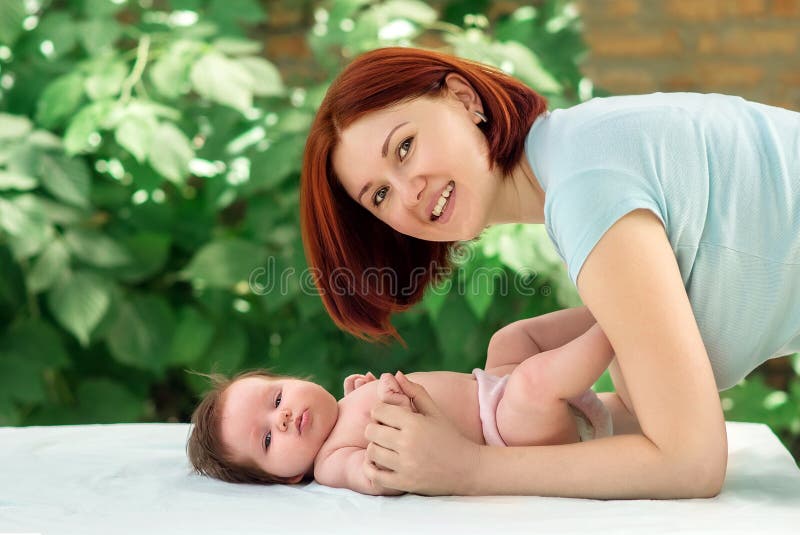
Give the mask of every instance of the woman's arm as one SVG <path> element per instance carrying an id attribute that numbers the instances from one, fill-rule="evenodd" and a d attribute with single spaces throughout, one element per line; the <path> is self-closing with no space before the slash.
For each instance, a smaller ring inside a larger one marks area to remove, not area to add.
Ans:
<path id="1" fill-rule="evenodd" d="M 720 493 L 727 462 L 727 444 L 724 420 L 710 363 L 686 293 L 675 257 L 659 220 L 650 212 L 636 210 L 623 217 L 608 230 L 587 258 L 579 277 L 579 292 L 612 344 L 643 434 L 615 436 L 568 445 L 505 448 L 478 446 L 461 437 L 422 388 L 403 379 L 400 384 L 413 399 L 418 415 L 381 403 L 372 410 L 373 419 L 387 425 L 369 424 L 364 436 L 373 443 L 367 451 L 367 457 L 388 469 L 380 470 L 366 463 L 367 477 L 385 487 L 426 494 L 519 494 L 595 498 L 687 498 L 710 497 Z"/>

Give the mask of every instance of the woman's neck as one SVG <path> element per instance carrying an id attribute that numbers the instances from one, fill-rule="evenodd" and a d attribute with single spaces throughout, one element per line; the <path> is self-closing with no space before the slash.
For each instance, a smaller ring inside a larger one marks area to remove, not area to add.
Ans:
<path id="1" fill-rule="evenodd" d="M 524 153 L 522 157 L 510 175 L 504 179 L 498 178 L 500 184 L 498 188 L 488 222 L 489 225 L 508 223 L 544 223 L 544 213 L 545 193 L 534 174 L 527 157 Z"/>

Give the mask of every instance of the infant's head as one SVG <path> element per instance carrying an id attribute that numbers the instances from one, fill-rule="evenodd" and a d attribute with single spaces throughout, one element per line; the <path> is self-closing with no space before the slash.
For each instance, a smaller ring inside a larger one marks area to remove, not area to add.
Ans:
<path id="1" fill-rule="evenodd" d="M 313 475 L 314 459 L 336 423 L 338 415 L 338 405 L 336 399 L 320 385 L 309 381 L 278 375 L 262 370 L 257 370 L 239 374 L 231 379 L 215 374 L 209 376 L 214 388 L 206 394 L 192 415 L 193 426 L 187 444 L 188 456 L 196 472 L 230 482 L 251 483 L 297 483 L 308 475 Z"/>

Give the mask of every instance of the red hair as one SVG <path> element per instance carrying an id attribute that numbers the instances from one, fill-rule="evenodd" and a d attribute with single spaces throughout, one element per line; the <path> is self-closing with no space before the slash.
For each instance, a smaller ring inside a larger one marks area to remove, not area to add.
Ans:
<path id="1" fill-rule="evenodd" d="M 338 327 L 360 338 L 400 337 L 390 322 L 391 314 L 408 308 L 420 300 L 427 285 L 440 281 L 450 270 L 450 252 L 455 242 L 430 242 L 402 234 L 381 221 L 347 194 L 334 171 L 331 156 L 342 131 L 365 114 L 423 96 L 440 96 L 446 92 L 445 76 L 451 73 L 462 75 L 479 95 L 488 121 L 479 125 L 487 138 L 491 167 L 498 165 L 504 176 L 508 176 L 523 156 L 525 138 L 536 117 L 546 111 L 547 101 L 521 82 L 490 66 L 438 52 L 412 48 L 388 47 L 361 54 L 341 72 L 328 89 L 310 129 L 304 152 L 300 194 L 301 229 L 306 258 L 327 311 Z M 380 277 L 364 278 L 369 273 L 388 273 L 393 279 L 388 289 L 379 287 Z"/>

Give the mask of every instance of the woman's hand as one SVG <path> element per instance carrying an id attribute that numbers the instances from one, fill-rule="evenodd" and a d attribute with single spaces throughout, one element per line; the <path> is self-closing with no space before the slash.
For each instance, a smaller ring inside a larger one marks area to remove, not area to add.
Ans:
<path id="1" fill-rule="evenodd" d="M 464 437 L 441 411 L 423 387 L 409 380 L 399 371 L 395 376 L 403 391 L 412 401 L 417 413 L 410 412 L 405 408 L 378 402 L 372 411 L 373 422 L 366 427 L 365 436 L 370 442 L 366 450 L 367 462 L 364 467 L 366 477 L 382 488 L 396 489 L 426 495 L 468 494 L 473 485 L 471 479 L 479 459 L 480 446 Z"/>

